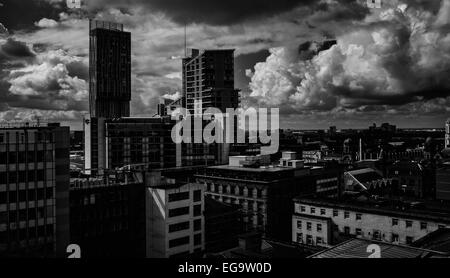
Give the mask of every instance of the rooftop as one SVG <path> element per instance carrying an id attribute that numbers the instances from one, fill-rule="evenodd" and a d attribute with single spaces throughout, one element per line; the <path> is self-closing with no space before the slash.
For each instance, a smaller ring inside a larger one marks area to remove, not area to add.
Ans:
<path id="1" fill-rule="evenodd" d="M 351 239 L 351 240 L 344 242 L 324 251 L 322 251 L 311 256 L 308 258 L 367 258 L 373 253 L 366 251 L 371 244 L 377 244 L 380 248 L 380 258 L 430 258 L 447 257 L 445 253 L 424 249 L 418 248 L 375 241 L 362 239 Z"/>

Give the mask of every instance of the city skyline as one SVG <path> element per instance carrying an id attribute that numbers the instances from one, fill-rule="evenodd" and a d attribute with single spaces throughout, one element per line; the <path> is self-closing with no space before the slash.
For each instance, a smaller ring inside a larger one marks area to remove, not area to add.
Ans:
<path id="1" fill-rule="evenodd" d="M 381 9 L 369 9 L 365 0 L 345 1 L 263 1 L 257 6 L 248 1 L 233 1 L 226 5 L 212 1 L 171 1 L 129 1 L 125 4 L 121 1 L 90 0 L 82 12 L 67 9 L 65 2 L 56 0 L 24 1 L 0 0 L 0 121 L 17 120 L 31 121 L 37 117 L 70 125 L 74 129 L 81 129 L 83 115 L 88 113 L 89 88 L 88 83 L 89 49 L 88 17 L 122 23 L 131 34 L 132 44 L 132 99 L 131 106 L 132 116 L 150 116 L 155 113 L 159 97 L 175 97 L 181 94 L 181 59 L 184 55 L 184 29 L 186 25 L 188 47 L 212 49 L 235 48 L 235 83 L 241 92 L 244 105 L 281 108 L 281 128 L 304 129 L 323 129 L 336 125 L 338 129 L 366 128 L 373 123 L 391 122 L 401 128 L 442 128 L 449 115 L 450 90 L 450 50 L 448 46 L 450 22 L 450 0 L 427 2 L 419 1 L 384 1 Z"/>

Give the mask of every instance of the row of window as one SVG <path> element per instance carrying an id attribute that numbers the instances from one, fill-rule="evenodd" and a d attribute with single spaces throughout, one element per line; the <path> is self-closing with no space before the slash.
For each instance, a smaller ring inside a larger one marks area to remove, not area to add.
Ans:
<path id="1" fill-rule="evenodd" d="M 190 207 L 188 206 L 184 207 L 176 208 L 173 209 L 169 209 L 169 214 L 168 212 L 169 217 L 175 217 L 185 215 L 189 215 L 190 213 Z M 199 216 L 202 214 L 201 208 L 201 204 L 197 205 L 195 205 L 193 206 L 194 212 L 193 210 L 194 216 L 194 217 Z"/>
<path id="2" fill-rule="evenodd" d="M 306 222 L 306 229 L 309 231 L 313 230 L 312 229 L 312 223 L 310 222 Z M 316 225 L 316 230 L 317 232 L 321 232 L 322 230 L 322 224 L 318 223 Z M 300 230 L 302 230 L 302 222 L 301 220 L 297 220 L 297 228 Z"/>
<path id="3" fill-rule="evenodd" d="M 52 223 L 48 225 L 43 226 L 39 226 L 36 228 L 30 228 L 26 229 L 26 228 L 16 230 L 12 230 L 8 231 L 0 232 L 0 243 L 18 241 L 23 241 L 29 239 L 33 239 L 40 238 L 46 236 L 53 236 L 54 232 Z"/>
<path id="4" fill-rule="evenodd" d="M 420 222 L 420 228 L 423 230 L 427 229 L 427 223 L 425 222 Z M 413 221 L 409 220 L 405 220 L 406 227 L 412 227 L 413 223 Z M 393 218 L 392 221 L 392 226 L 395 226 L 399 224 L 399 219 Z M 350 217 L 350 212 L 348 211 L 344 211 L 344 219 L 349 219 Z M 355 215 L 355 219 L 358 220 L 362 220 L 362 214 L 360 213 L 356 213 Z M 338 217 L 339 215 L 339 211 L 337 210 L 333 210 L 333 217 Z M 310 211 L 311 215 L 316 213 L 316 208 L 312 207 L 310 207 Z M 326 215 L 326 209 L 320 209 L 320 215 Z M 306 207 L 304 206 L 300 206 L 300 211 L 302 212 L 306 212 Z"/>
<path id="5" fill-rule="evenodd" d="M 178 238 L 170 240 L 169 241 L 169 248 L 172 248 L 180 246 L 189 244 L 190 242 L 190 236 L 186 236 Z M 196 246 L 201 245 L 202 241 L 202 234 L 200 233 L 196 234 L 194 234 L 194 246 Z"/>
<path id="6" fill-rule="evenodd" d="M 22 202 L 40 200 L 48 199 L 52 199 L 54 196 L 54 189 L 53 187 L 49 187 L 47 188 L 43 188 L 23 190 L 16 191 L 0 192 L 0 204 Z"/>
<path id="7" fill-rule="evenodd" d="M 54 211 L 53 206 L 48 206 L 46 207 L 42 207 L 25 209 L 17 210 L 11 210 L 8 212 L 0 212 L 0 224 L 4 224 L 8 223 L 8 217 L 9 219 L 9 223 L 14 223 L 18 221 L 27 221 L 54 217 Z"/>
<path id="8" fill-rule="evenodd" d="M 313 236 L 311 235 L 307 235 L 306 238 L 306 244 L 311 245 L 315 244 L 314 243 L 313 240 Z M 300 243 L 304 243 L 303 240 L 303 234 L 301 233 L 297 233 L 297 242 Z M 322 237 L 316 237 L 316 244 L 321 244 L 325 243 L 325 242 Z"/>
<path id="9" fill-rule="evenodd" d="M 252 197 L 256 195 L 257 198 L 262 198 L 263 194 L 263 190 L 261 189 L 253 188 L 255 189 L 247 189 L 247 194 L 245 191 L 244 187 L 236 186 L 229 186 L 224 190 L 223 191 L 223 186 L 212 186 L 211 184 L 207 184 L 207 191 L 209 192 L 224 193 L 247 197 Z M 220 192 L 221 190 L 222 188 L 222 192 Z"/>
<path id="10" fill-rule="evenodd" d="M 186 222 L 182 222 L 174 224 L 169 225 L 169 233 L 172 233 L 185 230 L 189 230 L 190 228 L 190 221 L 184 221 Z M 201 230 L 202 219 L 197 219 L 193 221 L 194 231 L 198 231 Z"/>
<path id="11" fill-rule="evenodd" d="M 169 194 L 168 198 L 169 200 L 169 202 L 174 202 L 179 201 L 186 200 L 190 198 L 190 192 L 188 191 L 184 192 L 181 192 Z M 193 198 L 194 202 L 198 202 L 201 201 L 201 190 L 196 190 L 194 191 L 193 192 Z"/>
<path id="12" fill-rule="evenodd" d="M 52 162 L 53 160 L 53 151 L 49 150 L 50 151 L 20 151 L 18 152 L 14 151 L 6 152 L 0 152 L 0 164 L 6 164 L 25 163 L 44 162 L 44 161 L 48 162 Z"/>
<path id="13" fill-rule="evenodd" d="M 0 184 L 6 184 L 23 183 L 27 181 L 32 182 L 38 181 L 42 181 L 46 180 L 45 174 L 45 170 L 41 169 L 41 170 L 18 171 L 18 172 L 13 171 L 7 172 L 0 172 Z"/>

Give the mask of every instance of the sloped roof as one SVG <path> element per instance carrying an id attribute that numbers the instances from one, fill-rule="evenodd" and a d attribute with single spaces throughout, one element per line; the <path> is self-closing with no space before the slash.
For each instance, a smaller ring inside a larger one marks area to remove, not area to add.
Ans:
<path id="1" fill-rule="evenodd" d="M 410 246 L 392 244 L 381 242 L 362 239 L 352 239 L 350 240 L 335 246 L 327 250 L 315 254 L 309 257 L 312 258 L 367 258 L 372 254 L 367 251 L 368 245 L 375 244 L 380 247 L 380 254 L 381 258 L 412 258 L 445 257 L 445 254 L 438 252 L 419 248 L 409 247 Z"/>

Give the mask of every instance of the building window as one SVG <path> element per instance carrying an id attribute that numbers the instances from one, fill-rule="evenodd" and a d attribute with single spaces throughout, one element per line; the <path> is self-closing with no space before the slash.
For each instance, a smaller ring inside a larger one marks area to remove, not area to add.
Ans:
<path id="1" fill-rule="evenodd" d="M 311 245 L 313 244 L 313 239 L 312 235 L 307 235 L 306 240 L 306 244 Z"/>
<path id="2" fill-rule="evenodd" d="M 194 217 L 196 216 L 200 216 L 201 214 L 201 205 L 194 205 Z"/>
<path id="3" fill-rule="evenodd" d="M 349 235 L 350 233 L 350 227 L 346 227 L 348 226 L 344 227 L 344 233 L 345 235 Z"/>
<path id="4" fill-rule="evenodd" d="M 346 219 L 350 218 L 350 212 L 346 211 L 344 213 L 344 218 Z"/>
<path id="5" fill-rule="evenodd" d="M 169 194 L 169 202 L 173 202 L 178 201 L 185 200 L 189 199 L 189 192 L 181 192 L 179 193 L 175 193 Z"/>
<path id="6" fill-rule="evenodd" d="M 201 190 L 195 190 L 193 193 L 194 202 L 198 202 L 201 201 Z"/>
<path id="7" fill-rule="evenodd" d="M 194 220 L 194 231 L 198 231 L 202 229 L 201 228 L 202 220 L 201 219 L 198 219 Z"/>
<path id="8" fill-rule="evenodd" d="M 185 215 L 189 214 L 189 207 L 182 207 L 180 208 L 170 209 L 169 212 L 169 217 L 175 217 L 183 215 Z"/>
<path id="9" fill-rule="evenodd" d="M 320 232 L 322 231 L 322 224 L 317 224 L 317 231 Z"/>
<path id="10" fill-rule="evenodd" d="M 320 212 L 321 215 L 325 215 L 326 214 L 326 210 L 325 209 L 321 209 Z"/>
<path id="11" fill-rule="evenodd" d="M 183 245 L 189 244 L 190 240 L 190 238 L 189 236 L 185 236 L 180 238 L 169 240 L 169 248 L 171 248 Z"/>
<path id="12" fill-rule="evenodd" d="M 311 214 L 315 214 L 315 209 L 316 208 L 312 207 L 311 206 L 310 211 Z"/>
<path id="13" fill-rule="evenodd" d="M 333 217 L 338 217 L 339 214 L 338 210 L 333 210 Z"/>
<path id="14" fill-rule="evenodd" d="M 300 230 L 302 229 L 302 221 L 301 220 L 297 220 L 297 229 L 301 229 Z"/>
<path id="15" fill-rule="evenodd" d="M 406 244 L 412 244 L 414 239 L 412 238 L 414 237 L 407 236 L 406 239 Z"/>
<path id="16" fill-rule="evenodd" d="M 394 233 L 392 235 L 391 241 L 395 243 L 395 242 L 399 242 L 399 235 Z"/>
<path id="17" fill-rule="evenodd" d="M 412 221 L 408 220 L 404 221 L 406 222 L 406 227 L 409 228 L 407 227 L 412 227 Z"/>
<path id="18" fill-rule="evenodd" d="M 297 242 L 299 243 L 303 243 L 303 237 L 302 233 L 297 233 Z"/>
<path id="19" fill-rule="evenodd" d="M 169 233 L 177 232 L 178 231 L 185 230 L 189 229 L 190 225 L 189 221 L 185 221 L 187 222 L 176 223 L 178 224 L 173 224 L 169 225 Z"/>
<path id="20" fill-rule="evenodd" d="M 202 241 L 202 235 L 201 233 L 199 234 L 195 234 L 194 237 L 194 244 L 195 246 L 200 245 L 201 245 Z"/>
<path id="21" fill-rule="evenodd" d="M 356 215 L 356 220 L 361 220 L 362 219 L 362 215 L 358 213 Z"/>
<path id="22" fill-rule="evenodd" d="M 376 230 L 374 230 L 373 233 L 373 239 L 376 240 L 381 240 L 381 235 L 380 231 Z"/>
<path id="23" fill-rule="evenodd" d="M 356 236 L 362 236 L 362 230 L 359 228 L 358 227 L 355 231 Z"/>
<path id="24" fill-rule="evenodd" d="M 394 226 L 398 225 L 398 219 L 394 219 L 396 218 L 392 219 L 392 226 Z"/>
<path id="25" fill-rule="evenodd" d="M 421 222 L 420 224 L 421 230 L 426 230 L 427 228 L 427 223 L 425 222 Z"/>
<path id="26" fill-rule="evenodd" d="M 305 206 L 300 206 L 300 208 L 301 212 L 305 212 L 306 210 Z"/>
<path id="27" fill-rule="evenodd" d="M 311 222 L 307 222 L 307 230 L 310 231 L 311 231 L 312 225 L 312 223 Z"/>
<path id="28" fill-rule="evenodd" d="M 316 237 L 316 243 L 319 244 L 323 244 L 324 243 L 322 237 Z"/>

